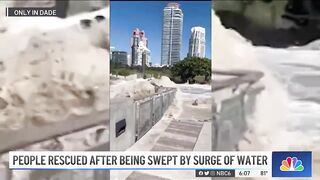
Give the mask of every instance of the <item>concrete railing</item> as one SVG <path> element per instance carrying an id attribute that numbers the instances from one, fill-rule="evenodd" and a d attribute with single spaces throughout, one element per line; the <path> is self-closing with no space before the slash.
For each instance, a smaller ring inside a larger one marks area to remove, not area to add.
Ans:
<path id="1" fill-rule="evenodd" d="M 166 111 L 173 101 L 176 93 L 176 89 L 170 88 L 157 94 L 139 99 L 123 98 L 118 98 L 111 100 L 110 123 L 110 141 L 112 142 L 110 146 L 110 150 L 126 150 L 138 140 L 142 137 L 161 119 Z"/>
<path id="2" fill-rule="evenodd" d="M 8 152 L 14 150 L 52 151 L 57 150 L 62 151 L 67 150 L 86 151 L 109 151 L 109 138 L 103 138 L 109 136 L 109 120 L 108 122 L 109 111 L 96 112 L 87 116 L 75 117 L 61 122 L 36 126 L 31 124 L 25 128 L 15 132 L 9 131 L 0 131 L 1 138 L 0 153 L 0 180 L 41 180 L 45 179 L 52 180 L 90 180 L 88 179 L 101 180 L 108 179 L 109 175 L 109 171 L 96 171 L 92 170 L 88 171 L 54 171 L 50 170 L 32 171 L 11 171 L 8 167 Z M 70 138 L 74 140 L 74 142 L 69 142 Z"/>
<path id="3" fill-rule="evenodd" d="M 220 76 L 233 76 L 230 78 L 225 78 L 222 80 L 214 80 L 212 85 L 213 87 L 213 97 L 212 110 L 213 114 L 212 133 L 212 150 L 237 150 L 239 141 L 244 138 L 244 133 L 248 130 L 247 121 L 250 116 L 252 116 L 255 110 L 255 104 L 258 94 L 265 88 L 262 86 L 257 84 L 259 80 L 263 77 L 263 73 L 254 71 L 213 71 L 213 78 Z"/>

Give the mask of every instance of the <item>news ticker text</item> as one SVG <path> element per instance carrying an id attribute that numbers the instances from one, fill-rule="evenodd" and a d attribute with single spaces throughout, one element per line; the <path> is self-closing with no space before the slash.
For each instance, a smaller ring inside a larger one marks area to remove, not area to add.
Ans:
<path id="1" fill-rule="evenodd" d="M 66 169 L 91 170 L 182 170 L 194 170 L 196 177 L 312 177 L 312 152 L 308 151 L 304 151 L 298 152 L 294 151 L 279 151 L 275 152 L 263 151 L 250 151 L 246 152 L 238 151 L 214 151 L 184 152 L 154 151 L 150 152 L 142 151 L 108 152 L 72 151 L 11 151 L 9 154 L 9 168 L 13 170 L 62 170 Z"/>

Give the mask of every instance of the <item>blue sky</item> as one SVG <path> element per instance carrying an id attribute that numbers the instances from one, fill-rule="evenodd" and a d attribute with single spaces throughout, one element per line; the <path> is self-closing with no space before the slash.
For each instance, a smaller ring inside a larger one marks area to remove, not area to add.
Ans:
<path id="1" fill-rule="evenodd" d="M 138 28 L 144 30 L 149 42 L 149 48 L 151 51 L 151 60 L 153 64 L 160 64 L 161 50 L 161 37 L 162 23 L 163 9 L 169 1 L 137 1 L 111 1 L 110 12 L 110 38 L 111 46 L 116 48 L 118 50 L 127 51 L 130 55 L 130 40 L 132 32 L 135 28 Z M 194 26 L 200 26 L 206 28 L 206 57 L 211 58 L 211 1 L 178 2 L 182 10 L 184 15 L 182 44 L 181 58 L 187 57 L 189 39 L 191 32 L 191 28 Z"/>

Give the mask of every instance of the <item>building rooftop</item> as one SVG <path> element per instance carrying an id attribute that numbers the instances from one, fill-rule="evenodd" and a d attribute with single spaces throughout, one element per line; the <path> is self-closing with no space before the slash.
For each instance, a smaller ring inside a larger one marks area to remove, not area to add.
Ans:
<path id="1" fill-rule="evenodd" d="M 180 4 L 175 2 L 171 2 L 167 4 L 167 7 L 171 7 L 178 8 L 180 7 Z"/>

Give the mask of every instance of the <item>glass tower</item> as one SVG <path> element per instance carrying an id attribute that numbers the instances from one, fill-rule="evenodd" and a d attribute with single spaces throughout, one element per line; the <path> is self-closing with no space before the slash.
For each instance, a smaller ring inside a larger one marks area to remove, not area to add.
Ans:
<path id="1" fill-rule="evenodd" d="M 168 3 L 168 5 L 164 8 L 163 13 L 163 21 L 162 34 L 161 55 L 161 65 L 172 65 L 179 61 L 180 61 L 180 53 L 182 41 L 182 34 L 183 18 L 183 14 L 181 9 L 180 8 L 178 3 Z"/>

